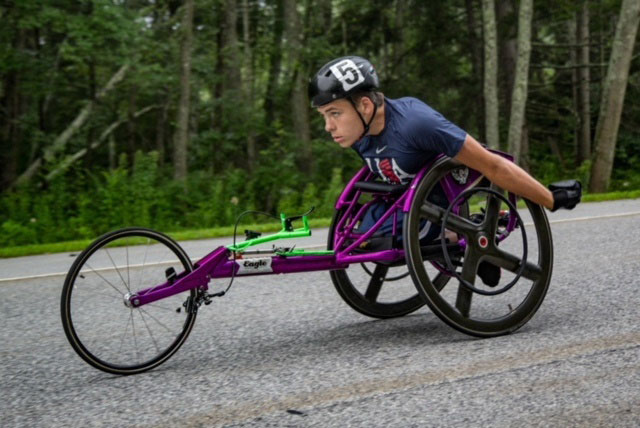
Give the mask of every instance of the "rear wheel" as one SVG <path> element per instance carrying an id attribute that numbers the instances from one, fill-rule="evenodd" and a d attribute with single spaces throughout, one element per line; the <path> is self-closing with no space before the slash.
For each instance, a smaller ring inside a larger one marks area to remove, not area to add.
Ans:
<path id="1" fill-rule="evenodd" d="M 135 308 L 125 305 L 126 295 L 166 282 L 165 269 L 174 268 L 176 272 L 193 271 L 191 262 L 180 246 L 168 237 L 152 230 L 137 228 L 130 228 L 111 232 L 99 238 L 78 256 L 66 277 L 61 298 L 61 316 L 65 333 L 73 349 L 90 365 L 106 372 L 125 375 L 139 373 L 160 365 L 175 353 L 185 341 L 195 323 L 196 313 L 186 311 L 188 299 L 195 299 L 196 291 L 192 290 Z"/>
<path id="2" fill-rule="evenodd" d="M 331 279 L 338 293 L 347 304 L 357 311 L 365 315 L 376 318 L 389 318 L 403 316 L 415 311 L 425 305 L 422 297 L 417 293 L 416 289 L 408 275 L 406 263 L 399 266 L 392 266 L 380 263 L 364 263 L 351 266 L 347 269 L 330 271 Z M 335 228 L 346 210 L 336 211 L 329 230 L 328 243 L 328 249 L 333 249 Z"/>
<path id="3" fill-rule="evenodd" d="M 520 225 L 505 237 L 505 212 L 517 219 L 512 207 L 507 206 L 501 198 L 490 192 L 475 194 L 473 199 L 466 201 L 470 212 L 449 213 L 444 228 L 455 232 L 465 243 L 462 256 L 456 260 L 462 266 L 456 273 L 464 283 L 452 277 L 449 284 L 435 281 L 442 276 L 441 271 L 451 269 L 445 263 L 440 265 L 424 262 L 420 252 L 418 229 L 421 221 L 428 220 L 441 225 L 446 213 L 444 209 L 424 200 L 436 184 L 461 165 L 452 160 L 446 160 L 435 165 L 419 184 L 411 207 L 403 226 L 407 263 L 415 284 L 431 310 L 447 324 L 466 334 L 483 337 L 497 336 L 512 332 L 523 326 L 536 312 L 544 299 L 551 279 L 553 256 L 551 230 L 543 208 L 525 199 L 525 207 L 516 209 L 521 218 Z M 482 270 L 492 272 L 500 272 L 499 285 L 486 286 L 478 273 Z M 491 191 L 502 192 L 493 186 Z M 521 227 L 526 228 L 526 234 L 522 233 Z M 527 254 L 526 263 L 522 261 Z"/>

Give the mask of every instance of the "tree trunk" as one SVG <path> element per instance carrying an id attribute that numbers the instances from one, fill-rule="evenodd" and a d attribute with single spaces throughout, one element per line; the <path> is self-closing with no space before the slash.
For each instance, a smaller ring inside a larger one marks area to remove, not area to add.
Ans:
<path id="1" fill-rule="evenodd" d="M 519 163 L 521 155 L 521 150 L 522 134 L 525 117 L 526 105 L 528 90 L 528 82 L 529 64 L 531 48 L 531 26 L 533 11 L 533 0 L 521 0 L 518 15 L 518 31 L 517 54 L 516 70 L 511 105 L 510 121 L 508 139 L 509 152 L 514 156 L 514 162 Z"/>
<path id="2" fill-rule="evenodd" d="M 111 171 L 115 170 L 117 166 L 116 151 L 116 145 L 115 138 L 112 132 L 109 136 L 108 147 L 109 169 Z"/>
<path id="3" fill-rule="evenodd" d="M 589 0 L 583 0 L 580 7 L 576 21 L 576 41 L 579 46 L 577 50 L 577 57 L 580 67 L 576 70 L 578 87 L 576 94 L 578 121 L 577 146 L 577 164 L 579 165 L 591 158 L 591 146 L 590 81 L 590 68 L 587 66 L 590 60 L 589 31 Z"/>
<path id="4" fill-rule="evenodd" d="M 523 169 L 528 172 L 530 171 L 530 146 L 528 129 L 528 125 L 525 117 L 522 129 L 521 147 L 520 158 L 519 163 L 522 168 Z"/>
<path id="5" fill-rule="evenodd" d="M 284 8 L 286 39 L 290 56 L 290 65 L 293 75 L 293 84 L 291 98 L 291 109 L 293 121 L 295 138 L 301 146 L 302 162 L 301 168 L 311 174 L 313 174 L 314 166 L 310 142 L 309 105 L 307 90 L 307 73 L 302 56 L 303 42 L 303 34 L 300 22 L 300 15 L 297 9 L 295 0 L 284 0 Z"/>
<path id="6" fill-rule="evenodd" d="M 86 156 L 89 152 L 98 148 L 108 139 L 109 143 L 109 163 L 110 169 L 114 169 L 116 165 L 115 141 L 113 135 L 114 131 L 126 120 L 117 120 L 111 124 L 102 132 L 97 140 L 91 142 L 84 148 L 71 155 L 66 156 L 54 169 L 45 176 L 45 181 L 48 182 L 65 171 L 74 163 L 78 160 Z M 133 120 L 158 107 L 155 104 L 144 108 L 136 112 L 129 114 L 126 122 Z"/>
<path id="7" fill-rule="evenodd" d="M 215 79 L 213 85 L 214 103 L 211 120 L 211 128 L 221 130 L 223 126 L 223 116 L 224 114 L 223 105 L 221 101 L 224 94 L 225 59 L 224 53 L 225 33 L 225 25 L 226 20 L 222 16 L 222 13 L 218 13 L 217 22 L 221 30 L 217 32 L 217 38 L 215 57 L 216 60 L 214 70 Z M 214 160 L 216 151 L 214 146 L 212 151 L 214 154 L 211 159 Z M 215 170 L 215 161 L 213 166 Z"/>
<path id="8" fill-rule="evenodd" d="M 165 135 L 168 116 L 168 111 L 170 102 L 169 95 L 169 90 L 165 88 L 165 89 L 162 93 L 161 107 L 157 113 L 156 122 L 155 145 L 155 149 L 158 153 L 158 163 L 160 166 L 164 165 L 166 149 L 165 148 Z"/>
<path id="9" fill-rule="evenodd" d="M 237 20 L 237 5 L 236 0 L 226 0 L 224 8 L 224 24 L 222 34 L 222 48 L 221 53 L 223 60 L 224 79 L 223 90 L 226 94 L 227 91 L 236 91 L 240 89 L 241 80 L 238 75 L 240 68 L 238 47 Z"/>
<path id="10" fill-rule="evenodd" d="M 137 86 L 134 82 L 129 89 L 128 116 L 127 131 L 128 149 L 128 153 L 130 161 L 133 162 L 136 150 L 137 149 L 136 138 L 137 131 L 136 130 L 136 121 L 134 115 L 136 111 L 137 97 Z"/>
<path id="11" fill-rule="evenodd" d="M 180 96 L 177 119 L 177 125 L 174 137 L 174 179 L 184 182 L 187 176 L 187 163 L 189 131 L 190 90 L 191 59 L 194 6 L 194 0 L 185 0 L 182 23 L 181 69 L 180 88 Z"/>
<path id="12" fill-rule="evenodd" d="M 497 22 L 499 46 L 499 86 L 503 102 L 502 106 L 504 112 L 510 112 L 513 93 L 514 84 L 516 77 L 516 65 L 518 54 L 518 40 L 517 40 L 519 28 L 516 28 L 515 7 L 512 0 L 498 0 L 497 5 Z"/>
<path id="13" fill-rule="evenodd" d="M 572 112 L 575 123 L 573 131 L 573 146 L 575 155 L 576 163 L 579 164 L 577 161 L 579 152 L 578 136 L 579 132 L 578 95 L 578 55 L 577 57 L 578 49 L 576 38 L 577 32 L 577 22 L 578 14 L 577 12 L 567 20 L 567 41 L 569 48 L 569 65 L 571 67 L 571 89 L 573 106 L 573 110 Z"/>
<path id="14" fill-rule="evenodd" d="M 22 142 L 22 132 L 21 119 L 23 106 L 22 105 L 22 100 L 20 76 L 20 70 L 12 69 L 4 80 L 4 87 L 5 95 L 0 106 L 6 115 L 6 121 L 0 135 L 0 160 L 2 167 L 2 172 L 0 176 L 0 190 L 3 190 L 11 185 L 16 178 L 18 170 L 18 162 L 19 148 Z M 19 29 L 14 36 L 13 44 L 13 48 L 22 54 L 25 47 L 26 29 Z"/>
<path id="15" fill-rule="evenodd" d="M 406 49 L 405 30 L 406 24 L 407 4 L 407 0 L 395 0 L 395 20 L 393 26 L 393 30 L 395 34 L 395 38 L 392 44 L 392 58 L 388 65 L 388 71 L 387 80 L 397 80 L 400 76 L 404 75 L 404 50 Z"/>
<path id="16" fill-rule="evenodd" d="M 267 128 L 271 127 L 275 118 L 276 104 L 276 96 L 278 88 L 278 83 L 281 71 L 282 57 L 282 37 L 284 25 L 284 21 L 283 0 L 275 0 L 275 11 L 271 54 L 269 56 L 270 60 L 269 71 L 267 83 L 266 96 L 264 105 L 265 113 L 265 123 Z"/>
<path id="17" fill-rule="evenodd" d="M 498 66 L 498 62 L 496 45 L 497 41 L 495 15 L 494 0 L 482 0 L 483 22 L 484 48 L 484 67 L 483 92 L 485 100 L 486 128 L 486 143 L 492 148 L 499 149 L 498 96 L 498 86 L 497 82 Z"/>
<path id="18" fill-rule="evenodd" d="M 469 48 L 472 62 L 472 73 L 474 77 L 474 81 L 479 86 L 483 79 L 483 62 L 481 45 L 478 40 L 483 36 L 478 37 L 474 0 L 465 0 L 467 25 L 468 31 Z M 475 97 L 476 109 L 476 121 L 480 140 L 486 141 L 485 130 L 484 97 L 482 94 Z"/>
<path id="19" fill-rule="evenodd" d="M 254 101 L 254 84 L 253 61 L 253 51 L 252 53 L 250 34 L 249 5 L 248 0 L 242 0 L 242 11 L 244 55 L 244 69 L 246 73 L 244 80 L 245 104 L 246 113 L 245 115 L 247 127 L 247 165 L 250 175 L 254 170 L 257 158 L 257 153 L 254 123 L 254 113 L 253 109 Z"/>
<path id="20" fill-rule="evenodd" d="M 605 78 L 595 137 L 595 147 L 594 160 L 591 171 L 591 179 L 589 188 L 590 192 L 603 192 L 607 190 L 609 185 L 613 164 L 617 137 L 628 79 L 629 70 L 640 18 L 640 0 L 623 0 L 612 48 L 607 74 Z"/>
<path id="21" fill-rule="evenodd" d="M 101 101 L 105 96 L 109 92 L 121 81 L 123 80 L 130 65 L 125 64 L 114 74 L 104 88 L 97 93 L 95 100 L 91 100 L 84 106 L 71 124 L 56 138 L 52 144 L 44 149 L 43 156 L 35 160 L 16 180 L 12 185 L 20 185 L 30 180 L 39 170 L 43 163 L 53 161 L 56 155 L 64 150 L 68 142 L 85 123 L 89 117 L 96 103 Z"/>

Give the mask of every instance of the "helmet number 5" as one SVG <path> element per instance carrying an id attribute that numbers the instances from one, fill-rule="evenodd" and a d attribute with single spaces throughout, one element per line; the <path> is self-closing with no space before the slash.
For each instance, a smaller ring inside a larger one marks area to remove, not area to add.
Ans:
<path id="1" fill-rule="evenodd" d="M 350 59 L 346 59 L 337 63 L 330 67 L 331 71 L 342 84 L 344 91 L 348 91 L 365 80 L 363 75 L 354 62 Z"/>

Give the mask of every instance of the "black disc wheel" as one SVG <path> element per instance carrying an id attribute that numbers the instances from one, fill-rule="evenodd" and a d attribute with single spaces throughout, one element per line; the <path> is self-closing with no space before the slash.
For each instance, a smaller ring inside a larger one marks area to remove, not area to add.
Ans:
<path id="1" fill-rule="evenodd" d="M 109 373 L 125 375 L 139 373 L 156 367 L 164 362 L 176 352 L 185 341 L 195 323 L 196 313 L 186 311 L 186 303 L 197 295 L 194 289 L 135 308 L 125 305 L 125 296 L 166 282 L 165 270 L 172 268 L 178 273 L 193 270 L 192 263 L 180 246 L 167 236 L 151 230 L 138 228 L 129 228 L 108 233 L 99 238 L 78 256 L 66 277 L 61 298 L 61 312 L 63 328 L 71 345 L 81 358 L 94 367 Z"/>
<path id="2" fill-rule="evenodd" d="M 411 279 L 407 274 L 407 266 L 403 262 L 400 266 L 377 263 L 352 264 L 348 269 L 330 271 L 331 280 L 339 294 L 345 302 L 355 310 L 370 317 L 383 319 L 403 316 L 415 311 L 424 305 L 423 299 L 417 292 Z M 336 212 L 329 230 L 328 243 L 328 249 L 333 249 L 335 228 L 344 213 L 343 209 Z"/>
<path id="3" fill-rule="evenodd" d="M 434 166 L 418 185 L 409 213 L 405 217 L 403 229 L 407 262 L 415 285 L 432 311 L 446 323 L 461 332 L 478 337 L 489 337 L 511 333 L 524 325 L 535 314 L 545 297 L 552 274 L 553 250 L 551 231 L 544 208 L 527 200 L 517 208 L 508 202 L 502 191 L 483 178 L 482 185 L 490 187 L 491 191 L 468 192 L 472 197 L 464 201 L 464 209 L 448 211 L 425 200 L 436 185 L 462 165 L 452 160 L 444 159 Z M 440 225 L 445 217 L 447 234 L 458 239 L 459 248 L 454 267 L 448 262 L 425 262 L 421 254 L 418 236 L 419 225 L 427 220 Z"/>

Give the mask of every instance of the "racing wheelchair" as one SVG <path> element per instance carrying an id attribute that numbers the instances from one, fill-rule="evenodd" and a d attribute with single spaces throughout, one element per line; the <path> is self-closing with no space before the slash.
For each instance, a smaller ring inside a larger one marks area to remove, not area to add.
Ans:
<path id="1" fill-rule="evenodd" d="M 166 235 L 149 229 L 127 228 L 110 232 L 98 238 L 76 258 L 65 279 L 61 299 L 61 316 L 65 334 L 74 350 L 90 365 L 106 372 L 124 375 L 139 373 L 157 367 L 171 357 L 185 341 L 191 331 L 200 308 L 227 291 L 211 293 L 208 286 L 212 280 L 251 275 L 263 275 L 327 270 L 338 293 L 347 304 L 360 313 L 375 318 L 400 317 L 413 312 L 425 305 L 448 325 L 468 335 L 486 337 L 508 334 L 523 326 L 535 313 L 543 301 L 550 283 L 553 263 L 553 246 L 550 226 L 543 207 L 498 188 L 479 173 L 442 154 L 424 168 L 406 185 L 393 185 L 378 181 L 366 166 L 355 174 L 338 198 L 328 236 L 327 248 L 319 251 L 274 246 L 271 250 L 255 250 L 256 245 L 278 240 L 311 236 L 307 214 L 290 218 L 281 213 L 282 231 L 265 237 L 257 232 L 245 231 L 247 240 L 217 248 L 194 263 L 177 243 Z M 385 206 L 383 215 L 367 230 L 360 230 L 363 217 L 374 204 Z M 393 224 L 391 231 L 382 237 L 379 232 L 384 224 Z M 427 241 L 422 232 L 428 228 L 438 235 Z M 395 284 L 410 280 L 412 286 L 396 288 Z M 495 151 L 500 155 L 511 160 L 508 154 Z M 293 224 L 300 221 L 303 227 L 294 228 Z"/>

